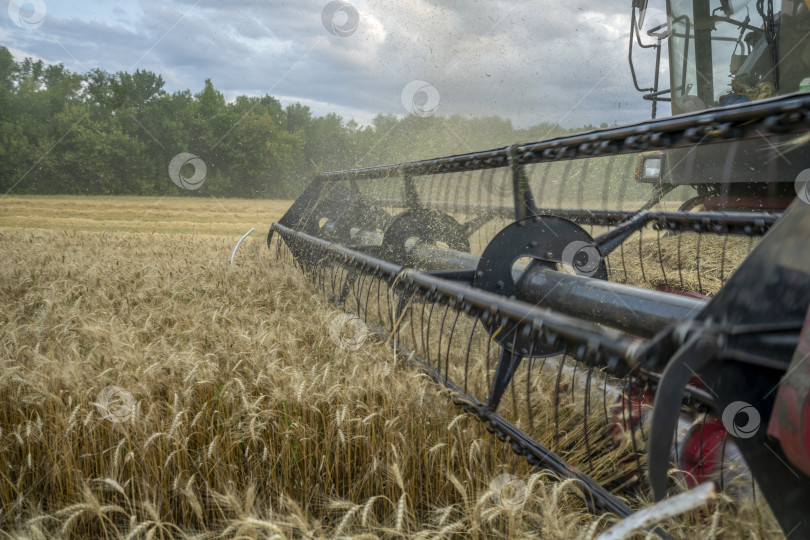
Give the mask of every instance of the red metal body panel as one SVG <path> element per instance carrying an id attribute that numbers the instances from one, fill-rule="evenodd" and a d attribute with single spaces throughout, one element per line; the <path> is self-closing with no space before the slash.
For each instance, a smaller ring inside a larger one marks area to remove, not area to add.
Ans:
<path id="1" fill-rule="evenodd" d="M 808 312 L 798 346 L 786 375 L 780 384 L 768 429 L 768 435 L 779 440 L 783 450 L 791 462 L 810 477 L 810 312 Z"/>

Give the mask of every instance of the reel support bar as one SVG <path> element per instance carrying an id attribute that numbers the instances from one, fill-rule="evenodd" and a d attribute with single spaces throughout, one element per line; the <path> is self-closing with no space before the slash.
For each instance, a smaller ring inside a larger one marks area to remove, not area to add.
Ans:
<path id="1" fill-rule="evenodd" d="M 526 265 L 516 264 L 513 268 L 512 273 L 515 283 L 519 283 L 518 299 L 527 303 L 614 328 L 642 337 L 651 337 L 674 324 L 694 318 L 706 305 L 705 301 L 683 296 L 660 292 L 624 284 L 572 275 L 535 264 L 528 271 Z M 420 243 L 411 252 L 431 270 L 475 270 L 480 260 L 478 256 Z"/>
<path id="2" fill-rule="evenodd" d="M 781 214 L 770 212 L 651 212 L 647 211 L 641 221 L 652 224 L 653 229 L 723 234 L 763 235 L 778 220 Z M 590 225 L 611 227 L 620 226 L 633 220 L 639 213 L 634 211 L 539 208 L 536 213 L 543 216 L 547 215 L 561 217 L 582 225 Z M 493 216 L 514 219 L 514 207 L 493 206 L 435 201 L 421 203 L 422 207 L 440 210 L 487 211 Z M 383 199 L 380 204 L 397 208 L 408 208 L 408 202 L 401 200 Z M 612 234 L 612 230 L 604 234 Z M 326 224 L 328 230 L 331 224 Z"/>
<path id="3" fill-rule="evenodd" d="M 579 318 L 625 331 L 643 337 L 652 337 L 671 325 L 694 318 L 706 305 L 705 301 L 684 296 L 669 294 L 618 283 L 570 275 L 538 265 L 528 271 L 522 281 L 520 299 L 525 302 L 532 303 Z"/>
<path id="4" fill-rule="evenodd" d="M 539 163 L 610 155 L 631 154 L 650 149 L 682 148 L 728 141 L 760 137 L 763 133 L 786 134 L 806 131 L 810 126 L 810 91 L 791 95 L 705 111 L 588 132 L 522 145 L 516 148 L 514 160 L 520 164 Z M 509 165 L 509 147 L 493 150 L 401 164 L 319 174 L 319 180 L 375 179 L 401 175 L 437 174 L 505 167 Z"/>

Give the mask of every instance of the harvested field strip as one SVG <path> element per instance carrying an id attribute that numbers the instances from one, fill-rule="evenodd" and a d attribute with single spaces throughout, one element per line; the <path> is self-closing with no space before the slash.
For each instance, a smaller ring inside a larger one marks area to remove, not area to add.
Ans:
<path id="1" fill-rule="evenodd" d="M 252 227 L 262 228 L 261 232 L 266 233 L 270 223 L 280 218 L 289 206 L 291 201 L 206 198 L 136 197 L 23 197 L 13 196 L 0 200 L 0 227 L 122 232 L 159 232 L 176 234 L 227 235 L 241 235 Z"/>

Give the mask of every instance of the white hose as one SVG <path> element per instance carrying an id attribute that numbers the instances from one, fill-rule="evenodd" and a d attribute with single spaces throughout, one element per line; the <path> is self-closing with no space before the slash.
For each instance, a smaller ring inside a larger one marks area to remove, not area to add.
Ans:
<path id="1" fill-rule="evenodd" d="M 620 540 L 641 529 L 651 527 L 665 519 L 691 511 L 708 504 L 715 500 L 717 496 L 716 488 L 713 482 L 706 482 L 696 488 L 663 500 L 653 505 L 636 512 L 613 526 L 599 536 L 596 540 Z"/>
<path id="2" fill-rule="evenodd" d="M 243 235 L 236 245 L 233 251 L 230 261 L 230 266 L 233 267 L 234 259 L 236 253 L 240 245 L 245 238 L 253 232 L 256 230 L 252 227 L 248 232 Z"/>

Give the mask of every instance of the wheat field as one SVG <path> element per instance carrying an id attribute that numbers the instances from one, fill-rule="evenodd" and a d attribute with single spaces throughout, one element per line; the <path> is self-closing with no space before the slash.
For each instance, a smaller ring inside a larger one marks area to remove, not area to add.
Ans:
<path id="1" fill-rule="evenodd" d="M 10 198 L 0 200 L 0 362 L 0 534 L 17 538 L 594 538 L 617 518 L 589 514 L 571 486 L 529 466 L 460 409 L 430 379 L 411 368 L 372 335 L 355 350 L 340 347 L 330 336 L 330 325 L 341 312 L 313 289 L 305 276 L 266 247 L 264 235 L 289 202 L 202 199 Z M 677 538 L 778 538 L 778 528 L 764 503 L 721 501 L 711 508 L 666 522 L 667 531 Z M 502 475 L 512 475 L 526 484 L 525 502 L 518 511 L 493 498 L 492 485 Z M 237 239 L 252 226 L 258 230 L 242 244 L 232 269 L 228 263 Z"/>

